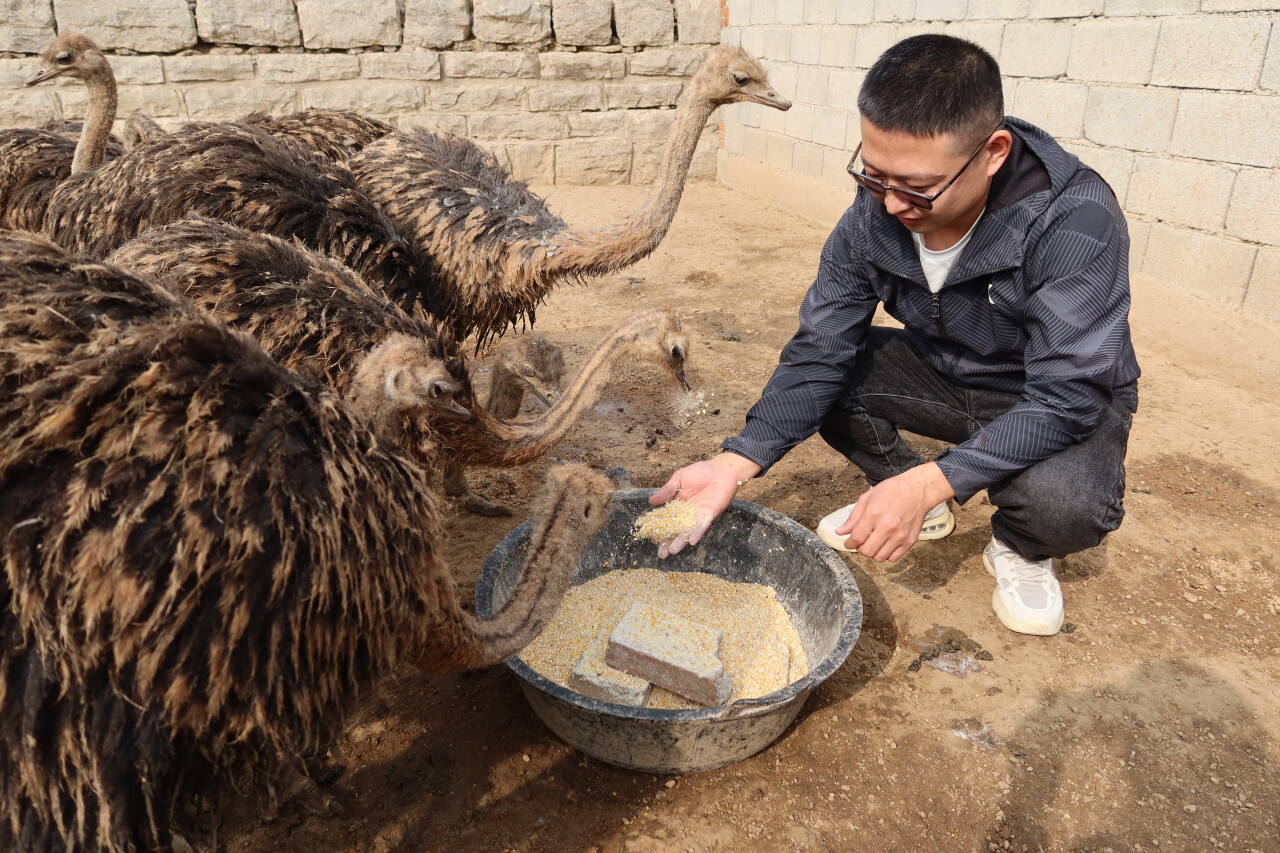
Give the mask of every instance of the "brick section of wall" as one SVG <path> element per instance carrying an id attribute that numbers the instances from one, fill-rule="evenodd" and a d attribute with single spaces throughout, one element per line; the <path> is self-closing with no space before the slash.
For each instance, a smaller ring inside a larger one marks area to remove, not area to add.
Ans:
<path id="1" fill-rule="evenodd" d="M 72 80 L 30 89 L 23 86 L 56 31 L 79 31 L 92 36 L 107 52 L 120 85 L 120 117 L 143 111 L 169 129 L 193 120 L 230 120 L 258 110 L 279 113 L 311 107 L 349 108 L 407 129 L 425 127 L 466 135 L 491 150 L 521 179 L 546 183 L 647 183 L 655 181 L 677 100 L 711 44 L 717 43 L 728 9 L 718 0 L 341 0 L 0 0 L 6 14 L 0 22 L 0 127 L 36 126 L 55 119 L 83 117 L 88 102 L 85 88 Z M 716 124 L 708 127 L 690 171 L 695 179 L 715 176 Z"/>
<path id="2" fill-rule="evenodd" d="M 722 177 L 747 176 L 753 190 L 784 200 L 805 196 L 780 178 L 775 189 L 762 187 L 758 163 L 821 182 L 808 186 L 828 195 L 813 208 L 827 210 L 854 189 L 844 167 L 861 134 L 855 98 L 867 70 L 884 50 L 901 39 L 924 32 L 942 32 L 974 41 L 996 56 L 1005 75 L 1006 111 L 1043 127 L 1110 183 L 1130 219 L 1133 270 L 1183 282 L 1189 290 L 1280 319 L 1280 219 L 1269 211 L 1280 189 L 1280 22 L 1274 1 L 1252 0 L 850 0 L 729 0 L 722 42 L 741 45 L 763 57 L 777 88 L 797 105 L 786 115 L 755 105 L 735 105 L 723 111 Z"/>

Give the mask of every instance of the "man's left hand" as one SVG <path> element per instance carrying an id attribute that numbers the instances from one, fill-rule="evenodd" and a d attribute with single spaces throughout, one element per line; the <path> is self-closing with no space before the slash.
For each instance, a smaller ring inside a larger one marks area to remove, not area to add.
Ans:
<path id="1" fill-rule="evenodd" d="M 847 535 L 846 547 L 854 548 L 861 554 L 879 562 L 900 560 L 918 540 L 925 514 L 937 504 L 954 496 L 954 491 L 937 465 L 930 461 L 879 483 L 861 496 L 848 520 L 835 531 L 839 535 Z"/>

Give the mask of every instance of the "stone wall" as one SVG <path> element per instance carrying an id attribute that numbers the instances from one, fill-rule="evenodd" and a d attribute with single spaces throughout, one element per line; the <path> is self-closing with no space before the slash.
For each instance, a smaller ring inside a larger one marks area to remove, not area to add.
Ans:
<path id="1" fill-rule="evenodd" d="M 726 109 L 720 179 L 768 196 L 798 211 L 832 218 L 849 203 L 854 188 L 845 168 L 860 135 L 855 97 L 866 71 L 884 49 L 902 38 L 925 32 L 945 32 L 975 41 L 997 57 L 1005 75 L 1006 111 L 1044 127 L 1108 180 L 1130 217 L 1133 270 L 1171 281 L 1226 304 L 1280 319 L 1280 218 L 1271 206 L 1280 198 L 1280 31 L 1275 0 L 775 0 L 728 0 L 728 23 L 722 38 L 763 56 L 780 91 L 797 104 L 786 114 L 748 104 Z"/>
<path id="2" fill-rule="evenodd" d="M 259 109 L 279 113 L 310 107 L 351 108 L 406 128 L 423 126 L 463 133 L 495 151 L 518 178 L 543 183 L 646 183 L 654 181 L 677 98 L 708 45 L 719 41 L 720 0 L 0 0 L 0 126 L 36 126 L 53 118 L 82 118 L 86 105 L 85 87 L 72 81 L 26 88 L 22 84 L 57 31 L 86 33 L 108 53 L 120 84 L 120 115 L 142 110 L 169 129 L 191 119 L 231 119 Z M 711 127 L 691 170 L 694 177 L 711 177 L 715 168 L 715 137 Z"/>

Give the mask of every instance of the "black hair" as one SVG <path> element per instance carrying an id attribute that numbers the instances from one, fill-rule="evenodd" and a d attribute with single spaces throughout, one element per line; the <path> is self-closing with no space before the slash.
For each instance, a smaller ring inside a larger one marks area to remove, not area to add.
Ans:
<path id="1" fill-rule="evenodd" d="M 870 69 L 859 91 L 858 107 L 863 117 L 879 128 L 924 137 L 953 134 L 961 146 L 974 145 L 999 126 L 1004 115 L 1002 82 L 998 63 L 986 50 L 968 41 L 944 34 L 923 34 L 904 39 L 886 50 Z"/>

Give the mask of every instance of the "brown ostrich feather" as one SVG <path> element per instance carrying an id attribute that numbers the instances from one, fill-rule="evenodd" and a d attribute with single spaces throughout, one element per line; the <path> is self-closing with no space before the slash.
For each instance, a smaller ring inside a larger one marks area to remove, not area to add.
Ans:
<path id="1" fill-rule="evenodd" d="M 477 620 L 463 605 L 440 553 L 440 506 L 421 469 L 377 436 L 333 391 L 282 368 L 246 335 L 213 320 L 198 308 L 120 269 L 63 252 L 42 237 L 0 233 L 0 765 L 0 849 L 167 849 L 195 797 L 212 798 L 233 781 L 242 789 L 275 774 L 282 764 L 324 748 L 341 728 L 344 713 L 374 679 L 405 659 L 439 670 L 488 664 L 517 651 L 540 630 L 564 592 L 581 548 L 602 522 L 610 484 L 584 468 L 559 469 L 550 476 L 528 562 L 511 600 L 492 620 Z"/>
<path id="2" fill-rule="evenodd" d="M 438 315 L 448 309 L 434 283 L 433 263 L 386 218 L 353 183 L 349 172 L 295 144 L 239 124 L 192 126 L 145 141 L 113 161 L 61 183 L 51 195 L 42 231 L 67 248 L 99 259 L 143 231 L 196 213 L 274 236 L 297 239 L 306 246 L 343 262 L 376 287 L 411 290 L 430 314 Z"/>
<path id="3" fill-rule="evenodd" d="M 45 130 L 18 129 L 0 131 L 0 227 L 23 230 L 39 230 L 49 197 L 55 187 L 69 176 L 76 143 L 59 133 Z"/>
<path id="4" fill-rule="evenodd" d="M 309 148 L 319 155 L 335 162 L 345 161 L 371 143 L 391 132 L 393 128 L 384 122 L 345 110 L 311 108 L 300 112 L 281 116 L 272 116 L 263 112 L 255 112 L 241 119 L 241 123 L 259 128 L 273 136 L 289 139 Z"/>
<path id="5" fill-rule="evenodd" d="M 450 308 L 440 317 L 449 321 L 460 338 L 474 331 L 478 347 L 521 321 L 531 324 L 550 287 L 519 271 L 537 266 L 535 261 L 546 253 L 552 238 L 568 227 L 522 182 L 514 180 L 490 153 L 461 137 L 419 129 L 410 133 L 395 132 L 368 146 L 348 162 L 359 187 L 436 261 Z M 400 304 L 412 304 L 420 297 L 408 286 L 387 291 Z"/>
<path id="6" fill-rule="evenodd" d="M 472 398 L 466 362 L 452 336 L 419 311 L 410 315 L 344 265 L 295 243 L 202 217 L 194 217 L 144 232 L 115 251 L 107 260 L 150 279 L 185 298 L 232 327 L 248 333 L 282 366 L 326 383 L 377 423 L 380 434 L 425 465 L 434 465 L 436 449 L 429 421 L 442 410 L 430 407 L 424 394 L 419 405 L 387 404 L 381 380 L 357 388 L 362 364 L 370 357 L 422 367 L 438 363 L 440 380 L 458 396 Z"/>

